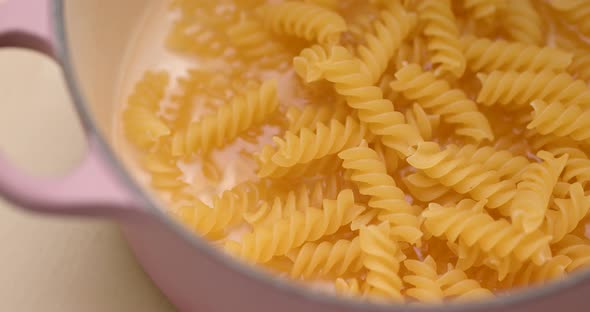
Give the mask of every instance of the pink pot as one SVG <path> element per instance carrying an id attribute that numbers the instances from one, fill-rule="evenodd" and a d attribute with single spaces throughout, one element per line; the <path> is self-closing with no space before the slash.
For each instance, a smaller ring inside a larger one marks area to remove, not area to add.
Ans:
<path id="1" fill-rule="evenodd" d="M 173 221 L 158 206 L 158 202 L 142 189 L 114 153 L 109 140 L 110 120 L 114 115 L 113 91 L 117 73 L 133 28 L 147 3 L 143 0 L 101 0 L 5 0 L 0 2 L 0 47 L 11 46 L 33 49 L 52 57 L 61 64 L 71 95 L 87 133 L 88 149 L 86 159 L 70 175 L 55 179 L 44 179 L 27 175 L 14 167 L 0 155 L 0 195 L 24 208 L 45 213 L 82 216 L 103 216 L 116 219 L 120 224 L 135 254 L 153 280 L 181 311 L 324 311 L 328 312 L 353 311 L 401 311 L 424 310 L 425 308 L 394 305 L 382 306 L 339 299 L 284 283 L 244 266 L 220 253 Z M 590 296 L 590 274 L 578 274 L 562 282 L 535 289 L 530 289 L 486 303 L 438 306 L 425 310 L 440 311 L 582 311 L 588 309 L 585 296 Z"/>

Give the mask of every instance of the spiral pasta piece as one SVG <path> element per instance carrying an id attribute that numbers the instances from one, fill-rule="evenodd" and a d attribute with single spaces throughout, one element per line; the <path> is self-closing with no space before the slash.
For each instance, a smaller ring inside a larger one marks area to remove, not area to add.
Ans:
<path id="1" fill-rule="evenodd" d="M 463 0 L 463 8 L 467 11 L 476 19 L 486 19 L 493 18 L 496 13 L 505 6 L 508 1 L 502 0 Z"/>
<path id="2" fill-rule="evenodd" d="M 539 265 L 551 258 L 551 251 L 549 247 L 550 236 L 537 231 L 529 233 L 524 233 L 504 219 L 495 220 L 489 215 L 483 211 L 484 201 L 476 202 L 466 198 L 453 207 L 444 207 L 432 202 L 422 214 L 424 218 L 424 227 L 433 235 L 437 237 L 444 237 L 452 242 L 461 241 L 469 247 L 477 246 L 483 251 L 500 258 L 509 256 L 513 256 L 520 261 L 530 260 Z"/>
<path id="3" fill-rule="evenodd" d="M 406 63 L 410 63 L 419 64 L 424 66 L 429 60 L 427 45 L 425 37 L 417 34 L 412 40 L 407 40 L 403 42 L 397 52 L 392 61 L 394 66 L 393 67 L 397 70 L 401 69 Z"/>
<path id="4" fill-rule="evenodd" d="M 305 244 L 299 249 L 289 253 L 287 256 L 294 262 L 290 273 L 291 277 L 296 278 L 309 279 L 313 277 L 332 276 L 342 276 L 348 273 L 355 273 L 359 271 L 363 268 L 359 238 L 357 237 L 351 240 L 339 240 L 334 243 L 324 241 L 320 243 L 310 242 Z"/>
<path id="5" fill-rule="evenodd" d="M 236 97 L 229 103 L 220 107 L 215 113 L 205 116 L 199 120 L 191 123 L 180 141 L 185 143 L 183 150 L 186 155 L 199 151 L 203 153 L 208 153 L 214 148 L 218 148 L 238 137 L 241 133 L 253 126 L 260 123 L 269 117 L 278 108 L 277 88 L 277 84 L 276 80 L 269 80 L 262 84 L 259 88 L 248 91 L 245 95 Z"/>
<path id="6" fill-rule="evenodd" d="M 575 75 L 576 78 L 586 81 L 590 81 L 590 50 L 578 48 L 573 51 L 573 57 L 572 62 L 569 68 L 569 72 Z"/>
<path id="7" fill-rule="evenodd" d="M 419 172 L 408 175 L 402 178 L 402 180 L 408 189 L 410 194 L 417 199 L 424 202 L 430 202 L 438 199 L 452 191 L 450 187 L 445 186 L 441 184 L 435 179 L 433 179 Z"/>
<path id="8" fill-rule="evenodd" d="M 485 266 L 495 271 L 497 275 L 497 280 L 502 281 L 511 273 L 515 272 L 523 266 L 522 262 L 511 256 L 503 258 L 487 255 L 481 249 L 468 247 L 463 243 L 459 242 L 459 244 L 448 243 L 449 247 L 457 254 L 457 260 L 456 267 L 461 270 L 467 270 L 473 267 Z"/>
<path id="9" fill-rule="evenodd" d="M 569 185 L 568 190 L 568 198 L 554 198 L 552 201 L 551 209 L 546 212 L 544 222 L 541 228 L 541 231 L 552 236 L 552 240 L 551 243 L 557 243 L 569 233 L 573 231 L 583 219 L 587 216 L 590 209 L 590 198 L 585 196 L 583 186 L 579 183 Z"/>
<path id="10" fill-rule="evenodd" d="M 508 203 L 514 196 L 516 192 L 516 185 L 514 181 L 510 180 L 502 180 L 498 171 L 486 169 L 479 161 L 472 161 L 469 155 L 461 155 L 461 149 L 454 145 L 448 145 L 445 150 L 441 150 L 439 145 L 434 142 L 426 142 L 419 145 L 415 153 L 411 156 L 407 158 L 408 163 L 416 168 L 421 170 L 429 177 L 437 180 L 443 185 L 451 188 L 460 194 L 464 194 L 468 193 L 471 197 L 477 200 L 487 200 L 487 208 L 498 208 Z"/>
<path id="11" fill-rule="evenodd" d="M 582 33 L 586 35 L 590 35 L 590 3 L 584 0 L 559 0 L 557 1 L 553 0 L 548 2 L 551 7 L 562 15 L 566 21 L 570 23 L 575 25 Z"/>
<path id="12" fill-rule="evenodd" d="M 569 137 L 580 142 L 590 143 L 590 109 L 585 109 L 578 105 L 565 105 L 559 102 L 553 102 L 549 104 L 541 100 L 534 100 L 530 105 L 534 108 L 533 119 L 527 126 L 528 129 L 534 129 L 538 132 L 545 135 L 550 134 L 562 137 Z"/>
<path id="13" fill-rule="evenodd" d="M 285 53 L 284 48 L 273 39 L 270 33 L 267 32 L 262 23 L 252 18 L 250 19 L 245 19 L 227 29 L 227 34 L 231 43 L 232 43 L 235 48 L 239 49 L 239 53 L 248 59 L 256 59 L 268 57 L 274 57 Z"/>
<path id="14" fill-rule="evenodd" d="M 302 50 L 299 55 L 293 58 L 293 67 L 296 73 L 302 78 L 304 82 L 309 83 L 317 81 L 324 78 L 324 73 L 322 67 L 322 65 L 328 62 L 329 57 L 328 53 L 324 47 L 320 45 L 312 45 L 314 46 Z"/>
<path id="15" fill-rule="evenodd" d="M 387 170 L 387 174 L 393 175 L 397 170 L 400 163 L 399 157 L 395 151 L 391 149 L 386 148 L 380 141 L 375 141 L 372 147 L 379 156 L 379 157 L 385 165 Z"/>
<path id="16" fill-rule="evenodd" d="M 205 236 L 214 235 L 236 225 L 242 221 L 242 214 L 249 207 L 256 204 L 258 198 L 258 193 L 254 192 L 250 183 L 244 183 L 224 192 L 218 197 L 214 198 L 212 207 L 207 205 L 197 198 L 193 199 L 190 204 L 181 206 L 176 216 L 186 225 L 198 234 Z"/>
<path id="17" fill-rule="evenodd" d="M 344 123 L 349 113 L 347 108 L 341 105 L 327 106 L 323 106 L 317 107 L 312 105 L 308 105 L 302 110 L 294 106 L 289 107 L 286 114 L 289 124 L 288 132 L 289 131 L 296 134 L 301 130 L 305 128 L 314 131 L 318 123 L 327 124 L 333 119 L 341 123 Z"/>
<path id="18" fill-rule="evenodd" d="M 262 178 L 276 178 L 285 177 L 294 178 L 317 175 L 330 174 L 340 168 L 341 164 L 341 160 L 335 155 L 331 155 L 312 161 L 288 167 L 282 167 L 273 162 L 272 157 L 277 153 L 271 145 L 265 145 L 258 156 L 258 163 L 259 165 L 258 176 Z"/>
<path id="19" fill-rule="evenodd" d="M 472 163 L 479 163 L 483 170 L 492 170 L 497 171 L 499 179 L 511 179 L 520 175 L 529 162 L 524 156 L 515 156 L 507 150 L 498 150 L 490 146 L 479 147 L 472 145 L 464 145 L 457 153 L 457 157 L 468 157 Z M 451 188 L 443 185 L 435 179 L 429 177 L 422 172 L 417 172 L 403 177 L 403 181 L 413 196 L 422 201 L 427 202 L 433 201 L 451 192 Z"/>
<path id="20" fill-rule="evenodd" d="M 314 42 L 318 42 L 322 44 L 333 44 L 339 42 L 341 34 L 347 30 L 346 21 L 338 14 L 326 8 L 313 4 L 289 1 L 276 4 L 269 4 L 262 7 L 261 10 L 265 27 L 278 34 L 284 34 L 296 36 Z"/>
<path id="21" fill-rule="evenodd" d="M 407 122 L 411 125 L 418 129 L 422 137 L 426 140 L 432 139 L 434 133 L 437 129 L 440 123 L 440 115 L 435 114 L 431 115 L 427 114 L 421 106 L 414 102 L 411 108 L 406 109 L 405 114 Z"/>
<path id="22" fill-rule="evenodd" d="M 365 36 L 365 44 L 361 45 L 356 49 L 360 59 L 367 68 L 370 76 L 370 83 L 374 85 L 385 71 L 402 42 L 416 24 L 416 19 L 415 15 L 407 13 L 400 2 L 396 0 L 391 2 L 381 13 L 378 20 L 373 23 L 373 32 Z"/>
<path id="23" fill-rule="evenodd" d="M 361 284 L 358 279 L 354 278 L 349 279 L 337 278 L 334 283 L 334 288 L 336 293 L 340 295 L 351 296 L 359 296 L 362 292 L 362 288 Z"/>
<path id="24" fill-rule="evenodd" d="M 320 159 L 326 156 L 333 155 L 348 147 L 358 145 L 364 136 L 364 132 L 361 127 L 355 119 L 348 116 L 344 125 L 336 120 L 332 119 L 329 127 L 323 124 L 317 124 L 315 132 L 305 128 L 297 135 L 290 132 L 286 133 L 284 139 L 277 137 L 273 138 L 278 147 L 267 159 L 265 154 L 259 158 L 260 164 L 259 176 L 266 176 L 278 167 L 292 167 L 296 165 L 309 163 L 311 161 Z"/>
<path id="25" fill-rule="evenodd" d="M 342 166 L 350 173 L 350 179 L 358 186 L 360 194 L 370 196 L 368 206 L 375 209 L 379 209 L 384 212 L 380 214 L 380 218 L 385 218 L 392 223 L 391 234 L 406 242 L 413 244 L 418 243 L 422 235 L 418 218 L 410 204 L 406 201 L 404 192 L 398 188 L 392 177 L 388 175 L 385 166 L 377 154 L 374 150 L 365 145 L 350 148 L 341 152 L 337 155 L 343 160 Z"/>
<path id="26" fill-rule="evenodd" d="M 557 157 L 567 154 L 569 156 L 562 174 L 561 179 L 567 182 L 573 182 L 585 183 L 590 181 L 590 160 L 584 151 L 574 144 L 565 144 L 562 142 L 555 144 L 550 144 L 543 146 L 543 149 L 551 153 Z"/>
<path id="27" fill-rule="evenodd" d="M 506 1 L 506 7 L 501 12 L 500 17 L 503 21 L 502 25 L 504 30 L 511 39 L 518 42 L 535 45 L 541 45 L 544 43 L 543 24 L 541 17 L 535 8 L 532 0 L 520 0 L 518 1 Z"/>
<path id="28" fill-rule="evenodd" d="M 552 246 L 555 251 L 556 255 L 563 255 L 567 257 L 573 261 L 567 266 L 566 271 L 571 272 L 583 269 L 590 268 L 590 240 L 576 236 L 577 235 L 568 234 L 561 240 L 557 243 Z"/>
<path id="29" fill-rule="evenodd" d="M 544 161 L 541 163 L 532 163 L 527 166 L 522 174 L 522 179 L 517 185 L 516 193 L 512 202 L 507 208 L 501 208 L 500 211 L 505 214 L 504 210 L 508 210 L 513 225 L 528 233 L 535 231 L 541 226 L 545 217 L 553 190 L 567 162 L 568 156 L 564 155 L 559 158 L 554 158 L 553 154 L 544 151 L 538 152 L 538 157 Z"/>
<path id="30" fill-rule="evenodd" d="M 321 65 L 326 80 L 333 82 L 336 92 L 344 97 L 348 105 L 358 112 L 358 116 L 361 122 L 367 125 L 368 129 L 374 134 L 379 135 L 383 144 L 403 155 L 408 156 L 412 151 L 412 147 L 423 141 L 417 129 L 407 124 L 404 115 L 394 110 L 392 102 L 384 98 L 380 88 L 371 84 L 369 75 L 362 65 L 361 61 L 352 55 L 345 47 L 335 46 L 328 50 L 329 60 Z"/>
<path id="31" fill-rule="evenodd" d="M 458 151 L 457 155 L 461 157 L 468 157 L 473 162 L 479 162 L 485 170 L 496 170 L 500 178 L 507 178 L 511 179 L 520 176 L 524 169 L 529 163 L 528 159 L 523 156 L 515 156 L 509 151 L 493 148 L 495 147 L 487 146 L 479 147 L 475 145 L 465 145 Z"/>
<path id="32" fill-rule="evenodd" d="M 527 71 L 538 72 L 546 70 L 558 72 L 566 70 L 572 62 L 572 54 L 563 51 L 555 48 L 547 47 L 540 47 L 516 42 L 514 43 L 501 40 L 492 40 L 485 38 L 477 38 L 472 36 L 462 37 L 462 43 L 465 48 L 464 52 L 468 68 L 474 72 L 490 72 L 495 70 L 510 71 Z"/>
<path id="33" fill-rule="evenodd" d="M 253 231 L 244 235 L 241 242 L 229 241 L 225 243 L 225 248 L 229 253 L 237 256 L 249 262 L 258 263 L 264 263 L 269 261 L 275 256 L 285 255 L 291 250 L 299 247 L 308 242 L 315 241 L 326 235 L 334 234 L 341 227 L 348 224 L 366 209 L 362 206 L 355 204 L 353 192 L 347 189 L 340 192 L 336 200 L 323 200 L 323 209 L 309 207 L 304 211 L 294 211 L 293 214 L 270 225 L 257 228 Z"/>
<path id="34" fill-rule="evenodd" d="M 150 175 L 150 185 L 155 189 L 173 194 L 173 195 L 181 193 L 184 188 L 188 185 L 183 179 L 183 173 L 177 165 L 177 160 L 170 155 L 170 149 L 166 146 L 158 146 L 158 148 L 155 152 L 145 156 L 142 163 L 142 168 Z"/>
<path id="35" fill-rule="evenodd" d="M 523 286 L 536 285 L 565 277 L 566 269 L 573 261 L 568 257 L 563 255 L 556 255 L 541 265 L 537 265 L 533 263 L 528 263 L 522 268 L 507 277 L 503 282 L 504 285 L 512 287 Z"/>
<path id="36" fill-rule="evenodd" d="M 276 222 L 282 219 L 293 215 L 295 211 L 299 208 L 297 199 L 283 201 L 276 196 L 271 203 L 265 201 L 258 205 L 255 210 L 248 209 L 243 214 L 244 221 L 254 227 L 267 226 Z"/>
<path id="37" fill-rule="evenodd" d="M 360 246 L 363 266 L 368 270 L 365 281 L 368 287 L 368 294 L 373 297 L 396 301 L 404 301 L 401 292 L 403 284 L 399 275 L 400 261 L 397 255 L 399 248 L 397 244 L 391 237 L 389 223 L 385 222 L 378 225 L 371 225 L 360 228 L 359 235 Z"/>
<path id="38" fill-rule="evenodd" d="M 487 119 L 478 109 L 475 103 L 469 99 L 460 89 L 452 89 L 446 81 L 442 80 L 437 80 L 433 73 L 422 71 L 419 65 L 414 64 L 410 64 L 399 70 L 395 75 L 397 80 L 391 83 L 392 89 L 401 93 L 408 99 L 417 101 L 425 110 L 440 115 L 443 121 L 455 126 L 457 135 L 459 135 L 471 138 L 478 142 L 484 140 L 493 140 L 493 133 Z"/>
<path id="39" fill-rule="evenodd" d="M 159 138 L 169 135 L 171 132 L 164 122 L 158 117 L 159 104 L 165 96 L 165 92 L 169 82 L 169 75 L 165 72 L 154 72 L 148 71 L 143 76 L 139 82 L 134 86 L 134 90 L 127 100 L 127 106 L 123 113 L 123 121 L 124 131 L 129 142 L 142 149 L 147 149 L 155 144 Z"/>
<path id="40" fill-rule="evenodd" d="M 343 188 L 343 186 L 334 174 L 323 181 L 318 181 L 310 185 L 306 183 L 301 183 L 293 190 L 288 191 L 286 194 L 280 194 L 269 201 L 270 193 L 275 193 L 275 190 L 263 184 L 254 190 L 261 195 L 257 197 L 259 200 L 257 205 L 253 206 L 249 206 L 243 215 L 243 219 L 249 224 L 254 227 L 263 226 L 274 223 L 281 219 L 292 215 L 295 210 L 303 211 L 309 207 L 320 207 L 323 199 L 335 199 L 338 194 L 338 190 Z"/>
<path id="41" fill-rule="evenodd" d="M 405 291 L 405 295 L 418 301 L 432 303 L 443 302 L 444 294 L 438 282 L 437 266 L 435 261 L 431 256 L 427 256 L 423 261 L 408 259 L 403 262 L 404 266 L 410 273 L 403 276 L 403 281 L 411 286 Z"/>
<path id="42" fill-rule="evenodd" d="M 477 102 L 487 106 L 498 105 L 508 110 L 518 110 L 526 107 L 534 100 L 542 100 L 549 103 L 556 102 L 560 102 L 567 106 L 574 105 L 580 105 L 584 107 L 590 106 L 590 89 L 584 81 L 576 80 L 567 73 L 555 73 L 551 71 L 544 71 L 537 73 L 531 72 L 499 71 L 495 71 L 489 74 L 478 74 L 478 79 L 482 82 L 482 87 L 477 97 Z"/>
<path id="43" fill-rule="evenodd" d="M 435 75 L 440 76 L 449 73 L 458 78 L 462 76 L 466 67 L 466 63 L 459 38 L 459 31 L 451 7 L 451 2 L 448 0 L 424 0 L 420 5 L 419 11 L 420 17 L 425 22 L 424 31 L 427 41 L 427 45 L 428 51 L 432 54 L 431 61 L 435 67 Z"/>
<path id="44" fill-rule="evenodd" d="M 568 138 L 564 138 L 552 135 L 541 135 L 536 131 L 527 129 L 524 133 L 524 137 L 528 140 L 530 145 L 533 150 L 537 151 L 554 149 L 559 148 L 568 148 L 568 153 L 572 152 L 569 148 L 579 148 L 579 144 L 575 140 Z M 553 153 L 557 156 L 559 156 L 562 154 L 557 154 Z"/>
<path id="45" fill-rule="evenodd" d="M 451 269 L 451 270 L 439 276 L 437 282 L 442 290 L 444 297 L 452 300 L 453 301 L 467 301 L 480 300 L 493 297 L 494 295 L 490 290 L 483 287 L 476 280 L 468 278 L 468 277 L 464 271 L 457 269 Z"/>

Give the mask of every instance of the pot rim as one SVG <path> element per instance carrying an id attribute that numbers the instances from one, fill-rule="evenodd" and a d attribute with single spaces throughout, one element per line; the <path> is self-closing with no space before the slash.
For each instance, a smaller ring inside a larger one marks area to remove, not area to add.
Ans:
<path id="1" fill-rule="evenodd" d="M 55 52 L 62 67 L 65 81 L 73 102 L 85 131 L 95 136 L 100 150 L 111 166 L 114 172 L 132 194 L 142 199 L 150 213 L 169 227 L 182 239 L 186 240 L 197 250 L 213 260 L 222 262 L 228 269 L 268 288 L 272 288 L 296 299 L 308 301 L 315 304 L 349 310 L 353 308 L 359 311 L 363 311 L 369 308 L 373 311 L 391 311 L 397 309 L 410 312 L 415 311 L 423 311 L 456 312 L 479 311 L 486 309 L 521 305 L 534 300 L 555 295 L 573 288 L 590 280 L 590 270 L 574 273 L 562 280 L 539 287 L 528 287 L 523 290 L 517 290 L 512 294 L 481 301 L 464 303 L 448 303 L 432 305 L 378 304 L 351 298 L 332 295 L 284 281 L 229 256 L 215 248 L 206 240 L 192 233 L 165 213 L 164 207 L 143 187 L 135 180 L 110 146 L 95 121 L 79 86 L 74 64 L 71 60 L 71 52 L 66 32 L 65 9 L 64 0 L 53 0 L 51 9 L 52 29 L 55 40 Z"/>

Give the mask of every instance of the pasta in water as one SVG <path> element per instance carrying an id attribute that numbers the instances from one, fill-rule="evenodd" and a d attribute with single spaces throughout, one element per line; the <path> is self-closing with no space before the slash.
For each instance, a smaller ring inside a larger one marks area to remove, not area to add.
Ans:
<path id="1" fill-rule="evenodd" d="M 170 6 L 172 23 L 166 41 L 167 53 L 181 59 L 181 71 L 149 67 L 130 91 L 119 119 L 121 132 L 147 185 L 162 198 L 170 214 L 191 231 L 209 240 L 221 250 L 263 270 L 299 284 L 325 288 L 336 295 L 381 302 L 438 303 L 488 299 L 516 288 L 542 285 L 590 267 L 590 9 L 588 1 L 476 0 L 390 0 L 386 1 L 324 0 L 174 0 Z"/>

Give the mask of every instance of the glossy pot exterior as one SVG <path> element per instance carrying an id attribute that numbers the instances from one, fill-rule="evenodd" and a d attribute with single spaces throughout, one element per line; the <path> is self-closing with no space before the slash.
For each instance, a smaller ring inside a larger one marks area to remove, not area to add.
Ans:
<path id="1" fill-rule="evenodd" d="M 117 156 L 111 140 L 113 120 L 116 116 L 119 98 L 115 91 L 123 79 L 121 72 L 133 38 L 147 10 L 165 0 L 92 0 L 5 0 L 0 5 L 0 46 L 19 46 L 34 49 L 53 57 L 63 65 L 65 78 L 88 135 L 89 146 L 87 158 L 74 173 L 59 179 L 49 180 L 26 176 L 0 157 L 0 195 L 23 207 L 40 212 L 84 216 L 104 216 L 116 219 L 120 224 L 129 244 L 146 271 L 180 311 L 231 311 L 254 312 L 277 311 L 294 312 L 423 311 L 500 311 L 513 312 L 585 311 L 589 309 L 585 296 L 590 296 L 590 279 L 586 273 L 568 279 L 560 284 L 527 291 L 481 304 L 424 307 L 392 305 L 379 305 L 339 299 L 284 283 L 238 263 L 221 253 L 174 222 L 159 207 L 158 202 L 142 189 Z M 51 19 L 54 26 L 51 30 L 43 25 Z"/>

